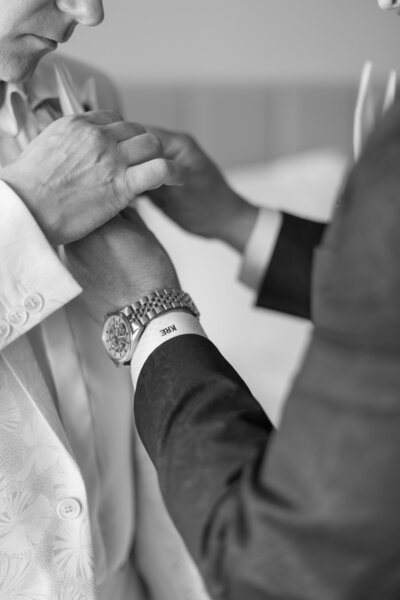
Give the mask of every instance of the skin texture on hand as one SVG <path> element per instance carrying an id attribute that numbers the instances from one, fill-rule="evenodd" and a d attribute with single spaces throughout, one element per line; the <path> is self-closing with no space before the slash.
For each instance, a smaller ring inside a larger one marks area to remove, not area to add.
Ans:
<path id="1" fill-rule="evenodd" d="M 147 126 L 147 130 L 153 132 L 161 141 L 165 157 L 171 160 L 179 162 L 186 170 L 186 179 L 183 186 L 173 189 L 162 187 L 149 194 L 152 201 L 157 206 L 169 217 L 184 229 L 200 236 L 222 240 L 240 252 L 244 249 L 258 214 L 258 208 L 250 204 L 231 189 L 219 169 L 200 147 L 194 139 L 187 135 L 175 133 Z"/>
<path id="2" fill-rule="evenodd" d="M 46 128 L 27 148 L 17 160 L 0 171 L 0 178 L 10 185 L 26 204 L 52 245 L 64 244 L 80 239 L 112 218 L 129 205 L 139 194 L 162 185 L 178 185 L 184 182 L 185 172 L 180 165 L 163 157 L 161 142 L 152 134 L 147 132 L 141 125 L 123 122 L 118 115 L 102 111 L 59 119 Z"/>
<path id="3" fill-rule="evenodd" d="M 123 216 L 118 216 L 105 225 L 79 241 L 65 246 L 65 251 L 71 273 L 84 289 L 83 297 L 88 313 L 99 323 L 103 323 L 105 315 L 109 312 L 119 309 L 138 300 L 143 296 L 160 288 L 179 288 L 180 286 L 174 267 L 167 253 L 134 209 L 130 208 L 124 211 Z"/>

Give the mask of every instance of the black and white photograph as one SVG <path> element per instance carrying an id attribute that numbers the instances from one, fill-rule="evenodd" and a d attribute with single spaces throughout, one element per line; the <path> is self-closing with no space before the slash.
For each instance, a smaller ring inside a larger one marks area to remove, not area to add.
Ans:
<path id="1" fill-rule="evenodd" d="M 0 0 L 0 600 L 400 600 L 400 0 Z"/>

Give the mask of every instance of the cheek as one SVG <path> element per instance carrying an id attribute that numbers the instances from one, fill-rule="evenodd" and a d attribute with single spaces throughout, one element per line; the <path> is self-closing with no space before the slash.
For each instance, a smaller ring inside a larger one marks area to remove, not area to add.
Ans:
<path id="1" fill-rule="evenodd" d="M 42 27 L 47 18 L 47 14 L 54 12 L 54 0 L 0 0 L 0 41 L 7 39 L 9 41 L 25 33 L 35 33 L 35 29 Z"/>
<path id="2" fill-rule="evenodd" d="M 15 81 L 28 76 L 34 69 L 38 61 L 47 51 L 36 44 L 27 34 L 41 32 L 47 26 L 47 22 L 54 13 L 54 0 L 0 0 L 0 80 Z"/>
<path id="3" fill-rule="evenodd" d="M 8 37 L 12 37 L 13 33 L 16 34 L 27 18 L 27 15 L 30 14 L 29 3 L 27 0 L 0 0 L 0 40 Z"/>
<path id="4" fill-rule="evenodd" d="M 7 36 L 0 30 L 0 80 L 2 77 L 2 73 L 1 68 L 6 64 L 13 62 L 17 59 L 18 55 L 17 48 L 18 45 L 13 37 Z"/>

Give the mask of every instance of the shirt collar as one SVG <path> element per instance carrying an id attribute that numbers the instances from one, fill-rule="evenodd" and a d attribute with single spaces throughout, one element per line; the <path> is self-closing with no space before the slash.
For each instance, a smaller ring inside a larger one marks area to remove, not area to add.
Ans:
<path id="1" fill-rule="evenodd" d="M 21 100 L 24 105 L 27 101 L 27 96 L 23 87 L 22 84 L 0 82 L 0 137 L 14 137 L 19 133 L 20 125 L 19 109 Z"/>
<path id="2" fill-rule="evenodd" d="M 97 110 L 98 104 L 93 77 L 86 80 L 82 86 L 78 87 L 73 80 L 69 71 L 63 62 L 53 62 L 49 64 L 42 60 L 44 64 L 40 63 L 32 77 L 27 82 L 19 83 L 12 83 L 0 82 L 0 137 L 14 137 L 18 135 L 23 124 L 23 109 L 35 110 L 41 103 L 52 100 L 59 101 L 61 115 L 76 114 L 82 112 L 89 107 Z"/>

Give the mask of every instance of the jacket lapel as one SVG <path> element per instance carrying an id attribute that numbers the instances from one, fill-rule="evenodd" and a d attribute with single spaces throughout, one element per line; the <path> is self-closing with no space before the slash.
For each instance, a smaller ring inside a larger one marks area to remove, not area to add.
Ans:
<path id="1" fill-rule="evenodd" d="M 72 451 L 68 441 L 62 424 L 57 411 L 55 402 L 51 395 L 50 391 L 42 374 L 31 346 L 26 336 L 22 336 L 2 351 L 2 357 L 11 373 L 16 384 L 40 414 L 47 422 L 49 426 L 56 435 L 68 453 L 72 455 Z"/>

